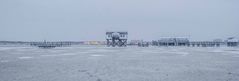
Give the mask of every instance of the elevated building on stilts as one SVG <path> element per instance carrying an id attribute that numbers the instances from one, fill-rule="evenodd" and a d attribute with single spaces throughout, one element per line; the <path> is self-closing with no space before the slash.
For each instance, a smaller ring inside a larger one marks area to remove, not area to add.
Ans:
<path id="1" fill-rule="evenodd" d="M 115 47 L 115 46 L 122 47 L 126 47 L 127 45 L 128 32 L 106 32 L 106 36 L 107 46 L 110 47 L 110 46 Z"/>

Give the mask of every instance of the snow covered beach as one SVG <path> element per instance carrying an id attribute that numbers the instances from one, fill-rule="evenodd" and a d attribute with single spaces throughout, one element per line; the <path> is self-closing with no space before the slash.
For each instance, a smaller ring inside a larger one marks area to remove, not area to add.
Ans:
<path id="1" fill-rule="evenodd" d="M 51 49 L 41 49 L 33 47 L 0 47 L 0 81 L 239 81 L 239 48 L 217 47 L 219 48 L 187 47 L 153 47 L 143 48 L 137 47 L 115 48 L 111 48 L 103 46 L 82 46 L 78 47 L 67 47 Z"/>

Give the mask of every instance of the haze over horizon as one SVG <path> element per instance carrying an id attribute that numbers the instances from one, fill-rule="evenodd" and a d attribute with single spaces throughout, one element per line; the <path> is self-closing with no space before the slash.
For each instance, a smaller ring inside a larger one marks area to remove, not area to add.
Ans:
<path id="1" fill-rule="evenodd" d="M 88 1 L 82 0 L 0 0 L 0 40 L 32 41 L 47 40 L 77 41 L 88 40 L 105 40 L 105 31 L 129 31 L 129 40 L 139 39 L 146 40 L 155 40 L 164 37 L 187 37 L 193 40 L 202 40 L 225 39 L 232 36 L 239 37 L 239 5 L 239 0 L 86 0 Z"/>

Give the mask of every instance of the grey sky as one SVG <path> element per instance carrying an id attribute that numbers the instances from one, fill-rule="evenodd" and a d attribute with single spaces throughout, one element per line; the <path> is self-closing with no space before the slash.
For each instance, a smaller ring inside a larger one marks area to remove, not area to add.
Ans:
<path id="1" fill-rule="evenodd" d="M 129 31 L 129 39 L 143 39 L 148 40 L 157 39 L 161 37 L 173 36 L 176 37 L 178 36 L 183 37 L 189 37 L 193 40 L 210 40 L 216 38 L 226 38 L 232 36 L 239 36 L 239 0 L 0 0 L 0 40 L 20 40 L 31 41 L 47 39 L 48 40 L 71 40 L 75 41 L 80 40 L 104 40 L 105 36 L 105 31 L 115 30 L 125 31 Z"/>

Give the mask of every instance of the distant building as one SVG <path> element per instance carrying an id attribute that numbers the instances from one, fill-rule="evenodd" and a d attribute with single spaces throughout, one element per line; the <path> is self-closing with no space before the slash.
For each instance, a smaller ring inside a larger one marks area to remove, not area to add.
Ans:
<path id="1" fill-rule="evenodd" d="M 105 41 L 86 41 L 85 40 L 84 45 L 105 45 L 106 44 Z"/>
<path id="2" fill-rule="evenodd" d="M 158 45 L 161 46 L 188 46 L 190 42 L 189 41 L 187 38 L 160 38 L 162 39 L 158 40 Z"/>
<path id="3" fill-rule="evenodd" d="M 218 41 L 191 41 L 189 46 L 194 47 L 219 47 L 225 43 Z"/>
<path id="4" fill-rule="evenodd" d="M 138 43 L 139 43 L 143 40 L 131 40 L 129 43 L 129 45 L 138 45 Z"/>
<path id="5" fill-rule="evenodd" d="M 151 41 L 152 46 L 158 46 L 159 45 L 157 40 L 152 40 L 152 43 Z"/>
<path id="6" fill-rule="evenodd" d="M 233 38 L 228 38 L 226 41 L 227 46 L 230 47 L 235 47 L 239 46 L 239 39 L 232 37 Z"/>
<path id="7" fill-rule="evenodd" d="M 214 39 L 213 42 L 223 42 L 223 40 L 221 39 Z"/>
<path id="8" fill-rule="evenodd" d="M 140 41 L 139 41 L 137 45 L 140 47 L 149 47 L 149 45 L 150 43 L 142 40 Z"/>

